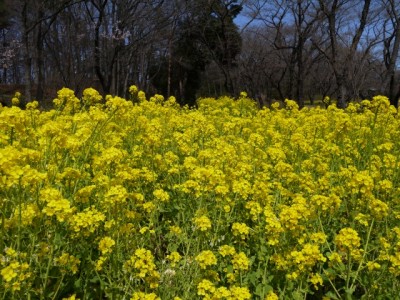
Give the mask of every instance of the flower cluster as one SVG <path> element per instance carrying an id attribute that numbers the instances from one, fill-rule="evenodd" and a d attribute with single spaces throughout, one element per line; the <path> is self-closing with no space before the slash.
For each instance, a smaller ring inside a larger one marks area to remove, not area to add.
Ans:
<path id="1" fill-rule="evenodd" d="M 0 257 L 0 267 L 1 269 L 0 273 L 3 280 L 4 288 L 13 292 L 20 291 L 23 286 L 28 284 L 28 280 L 31 276 L 30 267 L 28 263 L 23 261 L 26 260 L 26 253 L 18 253 L 12 248 L 5 248 L 5 255 Z"/>
<path id="2" fill-rule="evenodd" d="M 159 272 L 158 272 L 154 263 L 154 257 L 150 251 L 142 248 L 136 250 L 134 254 L 124 263 L 124 270 L 127 272 L 133 271 L 136 277 L 142 279 L 149 284 L 150 288 L 157 288 L 159 284 L 158 280 L 159 280 L 160 276 Z"/>
<path id="3" fill-rule="evenodd" d="M 199 99 L 196 108 L 179 107 L 174 97 L 165 98 L 159 94 L 148 98 L 135 86 L 130 86 L 128 100 L 112 95 L 102 95 L 92 88 L 85 89 L 79 96 L 65 87 L 58 92 L 53 109 L 40 109 L 37 102 L 28 103 L 25 110 L 16 106 L 21 96 L 16 94 L 11 107 L 0 107 L 0 250 L 5 252 L 0 257 L 0 294 L 5 299 L 29 299 L 43 298 L 66 299 L 291 299 L 398 298 L 400 267 L 400 139 L 400 113 L 383 96 L 352 103 L 345 109 L 338 109 L 329 98 L 319 106 L 299 108 L 295 101 L 274 102 L 270 107 L 261 108 L 243 91 L 238 98 L 227 97 Z"/>

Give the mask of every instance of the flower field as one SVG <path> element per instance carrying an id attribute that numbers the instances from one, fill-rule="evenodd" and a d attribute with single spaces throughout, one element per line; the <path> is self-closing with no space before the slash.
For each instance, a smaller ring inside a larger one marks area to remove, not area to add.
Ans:
<path id="1" fill-rule="evenodd" d="M 197 109 L 180 108 L 173 97 L 166 99 L 159 95 L 149 98 L 132 86 L 130 99 L 99 95 L 94 89 L 86 89 L 79 100 L 70 89 L 60 89 L 52 110 L 40 111 L 34 101 L 22 110 L 16 106 L 0 108 L 0 299 L 284 299 L 399 299 L 400 282 L 400 113 L 382 96 L 352 104 L 344 111 L 332 105 L 327 108 L 306 108 L 299 110 L 295 102 L 287 100 L 281 109 L 277 103 L 270 108 L 259 109 L 243 92 L 239 98 L 200 99 Z"/>

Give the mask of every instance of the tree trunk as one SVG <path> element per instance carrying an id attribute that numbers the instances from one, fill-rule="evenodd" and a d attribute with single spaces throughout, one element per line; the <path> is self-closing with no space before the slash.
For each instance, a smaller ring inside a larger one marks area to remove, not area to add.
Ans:
<path id="1" fill-rule="evenodd" d="M 298 104 L 300 108 L 304 107 L 304 74 L 303 55 L 303 51 L 304 43 L 302 37 L 299 37 L 299 43 L 297 51 L 297 68 L 298 66 L 297 83 L 296 96 Z"/>
<path id="2" fill-rule="evenodd" d="M 104 15 L 104 10 L 106 6 L 107 2 L 107 0 L 106 0 L 99 6 L 95 6 L 98 10 L 99 14 L 95 27 L 94 48 L 94 60 L 95 64 L 94 66 L 95 72 L 98 78 L 103 90 L 103 93 L 108 94 L 109 94 L 110 90 L 110 86 L 107 86 L 105 79 L 102 73 L 101 66 L 101 60 L 100 39 L 100 30 L 102 23 Z"/>
<path id="3" fill-rule="evenodd" d="M 43 57 L 43 49 L 44 45 L 42 30 L 42 25 L 40 22 L 37 31 L 38 29 L 36 40 L 37 55 L 36 59 L 37 75 L 37 85 L 36 98 L 38 101 L 42 101 L 44 97 L 44 77 L 43 66 L 44 62 Z M 38 14 L 38 18 L 39 20 L 43 18 L 44 13 L 40 10 Z"/>
<path id="4" fill-rule="evenodd" d="M 28 7 L 28 5 L 25 1 L 22 12 L 23 26 L 24 32 L 23 39 L 25 51 L 24 52 L 24 74 L 25 92 L 24 90 L 25 98 L 25 102 L 30 102 L 31 100 L 31 61 L 29 45 L 28 21 L 27 11 Z"/>
<path id="5" fill-rule="evenodd" d="M 337 83 L 336 81 L 337 87 L 339 92 L 337 102 L 337 107 L 343 109 L 347 107 L 347 103 L 348 91 L 346 84 L 346 76 L 342 74 L 338 75 L 336 77 Z"/>
<path id="6" fill-rule="evenodd" d="M 400 21 L 399 19 L 393 33 L 394 41 L 392 51 L 389 51 L 391 47 L 390 42 L 384 43 L 385 49 L 385 59 L 386 73 L 383 81 L 382 88 L 383 86 L 382 92 L 386 92 L 390 100 L 391 104 L 397 107 L 398 99 L 396 98 L 395 83 L 395 72 L 396 62 L 399 55 L 400 45 Z"/>
<path id="7" fill-rule="evenodd" d="M 400 93 L 400 85 L 396 94 L 393 99 L 393 101 L 391 98 L 391 103 L 393 106 L 398 107 L 399 103 Z"/>

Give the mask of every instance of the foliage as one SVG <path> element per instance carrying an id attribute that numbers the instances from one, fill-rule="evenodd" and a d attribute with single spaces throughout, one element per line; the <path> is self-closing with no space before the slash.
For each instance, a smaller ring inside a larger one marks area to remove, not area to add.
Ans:
<path id="1" fill-rule="evenodd" d="M 82 100 L 66 87 L 59 91 L 52 110 L 39 111 L 36 102 L 30 102 L 24 111 L 16 106 L 0 108 L 0 294 L 3 299 L 178 299 L 303 299 L 310 296 L 320 299 L 394 299 L 398 297 L 400 268 L 400 219 L 399 112 L 382 96 L 340 109 L 333 104 L 326 109 L 310 108 L 299 109 L 294 101 L 287 100 L 283 109 L 276 103 L 261 110 L 242 92 L 239 98 L 200 99 L 196 110 L 178 107 L 174 97 L 166 99 L 159 95 L 146 99 L 145 94 L 132 85 L 131 101 L 107 95 L 104 99 L 95 89 L 86 89 Z M 20 95 L 16 95 L 12 103 L 17 104 Z"/>
<path id="2" fill-rule="evenodd" d="M 222 1 L 218 0 L 208 1 L 188 1 L 187 13 L 181 16 L 172 35 L 170 43 L 170 48 L 166 56 L 156 60 L 151 69 L 152 84 L 164 95 L 170 95 L 169 91 L 176 96 L 179 102 L 191 106 L 195 104 L 197 96 L 197 92 L 201 86 L 201 79 L 207 66 L 214 62 L 225 76 L 225 88 L 227 93 L 233 93 L 232 79 L 230 75 L 231 70 L 237 66 L 236 60 L 241 50 L 241 37 L 233 20 L 240 12 L 242 7 L 234 1 Z"/>

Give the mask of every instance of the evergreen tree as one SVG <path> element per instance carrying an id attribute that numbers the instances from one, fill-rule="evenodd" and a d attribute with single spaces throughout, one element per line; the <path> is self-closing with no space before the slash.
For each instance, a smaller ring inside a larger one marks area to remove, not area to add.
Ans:
<path id="1" fill-rule="evenodd" d="M 168 91 L 177 96 L 179 101 L 183 104 L 195 105 L 197 91 L 201 86 L 201 78 L 206 66 L 212 62 L 216 63 L 224 77 L 225 93 L 233 93 L 232 71 L 236 66 L 236 59 L 241 49 L 241 39 L 238 29 L 233 20 L 240 12 L 242 8 L 236 1 L 206 0 L 187 1 L 184 12 L 180 17 L 177 23 L 177 28 L 171 47 L 165 52 L 169 53 L 163 56 L 151 67 L 152 83 L 162 94 L 168 94 Z"/>
<path id="2" fill-rule="evenodd" d="M 5 0 L 0 0 L 0 29 L 2 30 L 6 28 L 10 25 L 9 14 L 7 7 L 6 2 Z"/>

